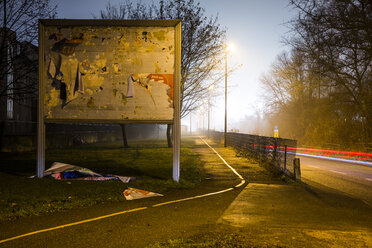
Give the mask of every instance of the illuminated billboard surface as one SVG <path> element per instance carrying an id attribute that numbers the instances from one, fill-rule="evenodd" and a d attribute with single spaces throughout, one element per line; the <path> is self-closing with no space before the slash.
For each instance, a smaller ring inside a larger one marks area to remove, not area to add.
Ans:
<path id="1" fill-rule="evenodd" d="M 173 120 L 174 116 L 173 94 L 175 39 L 175 32 L 174 27 L 136 27 L 114 26 L 79 26 L 61 27 L 48 25 L 44 27 L 43 38 L 44 59 L 42 89 L 44 93 L 44 119 L 49 120 L 145 120 L 154 121 L 158 120 L 167 121 Z"/>

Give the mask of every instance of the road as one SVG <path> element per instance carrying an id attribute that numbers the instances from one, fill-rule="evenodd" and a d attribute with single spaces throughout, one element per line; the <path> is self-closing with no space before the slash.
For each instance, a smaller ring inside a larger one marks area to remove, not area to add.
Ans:
<path id="1" fill-rule="evenodd" d="M 304 182 L 313 186 L 318 186 L 330 188 L 344 193 L 355 198 L 362 200 L 369 205 L 372 206 L 372 166 L 330 160 L 317 158 L 313 158 L 302 156 L 298 156 L 301 161 L 301 175 Z"/>

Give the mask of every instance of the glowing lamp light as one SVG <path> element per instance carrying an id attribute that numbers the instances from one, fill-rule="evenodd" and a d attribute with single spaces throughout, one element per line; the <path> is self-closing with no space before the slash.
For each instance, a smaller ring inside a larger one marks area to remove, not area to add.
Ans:
<path id="1" fill-rule="evenodd" d="M 225 112 L 224 129 L 224 147 L 228 146 L 227 145 L 227 75 L 228 74 L 227 67 L 228 69 L 227 64 L 228 53 L 234 50 L 234 45 L 231 43 L 227 43 L 229 44 L 225 44 Z"/>
<path id="2" fill-rule="evenodd" d="M 228 43 L 230 44 L 227 44 L 225 48 L 226 52 L 231 52 L 235 50 L 235 47 L 233 43 Z"/>

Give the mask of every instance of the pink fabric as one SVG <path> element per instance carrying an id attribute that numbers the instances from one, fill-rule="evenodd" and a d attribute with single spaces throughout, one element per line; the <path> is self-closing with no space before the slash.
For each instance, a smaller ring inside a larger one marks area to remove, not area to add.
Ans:
<path id="1" fill-rule="evenodd" d="M 57 173 L 50 175 L 55 178 L 57 180 L 65 179 L 64 178 L 63 173 Z"/>

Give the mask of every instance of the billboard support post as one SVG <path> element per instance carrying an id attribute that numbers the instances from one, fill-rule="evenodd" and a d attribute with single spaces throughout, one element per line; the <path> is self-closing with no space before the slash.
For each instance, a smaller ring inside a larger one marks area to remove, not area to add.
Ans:
<path id="1" fill-rule="evenodd" d="M 42 35 L 44 31 L 44 26 L 39 23 L 39 59 L 38 57 L 39 63 L 39 72 L 38 76 L 39 76 L 38 99 L 38 112 L 37 135 L 37 177 L 40 178 L 44 177 L 45 161 L 45 128 L 43 110 L 43 103 L 44 97 L 42 84 L 43 80 L 42 79 L 43 75 L 44 61 L 44 35 Z"/>
<path id="2" fill-rule="evenodd" d="M 180 69 L 181 65 L 181 22 L 175 27 L 175 62 L 174 81 L 175 85 L 174 86 L 174 113 L 173 136 L 174 141 L 173 150 L 173 180 L 179 182 L 180 176 L 180 141 L 181 137 L 180 122 L 180 79 L 181 73 Z"/>

